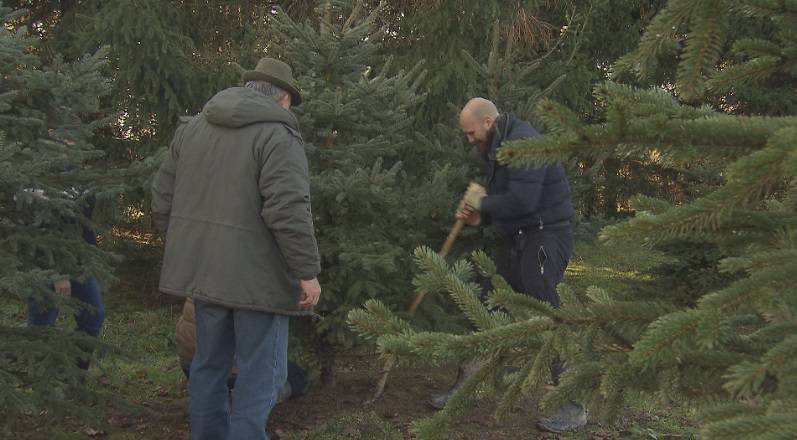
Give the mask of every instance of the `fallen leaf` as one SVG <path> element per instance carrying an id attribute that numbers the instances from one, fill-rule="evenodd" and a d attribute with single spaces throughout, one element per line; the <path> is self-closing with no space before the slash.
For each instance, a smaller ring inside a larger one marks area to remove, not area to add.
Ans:
<path id="1" fill-rule="evenodd" d="M 84 434 L 85 434 L 90 437 L 94 438 L 102 436 L 104 436 L 107 434 L 103 431 L 94 429 L 89 427 L 84 430 Z"/>

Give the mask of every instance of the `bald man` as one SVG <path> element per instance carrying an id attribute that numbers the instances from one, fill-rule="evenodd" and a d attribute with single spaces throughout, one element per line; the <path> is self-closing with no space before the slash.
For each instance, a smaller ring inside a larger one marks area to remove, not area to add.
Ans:
<path id="1" fill-rule="evenodd" d="M 505 141 L 542 136 L 529 124 L 507 113 L 500 115 L 494 103 L 484 98 L 473 98 L 462 109 L 459 120 L 462 129 L 470 143 L 476 144 L 485 165 L 487 188 L 476 185 L 469 186 L 464 203 L 455 215 L 472 225 L 492 225 L 503 239 L 502 250 L 497 256 L 496 263 L 499 271 L 516 291 L 529 295 L 557 307 L 561 304 L 555 286 L 561 281 L 573 248 L 571 218 L 574 214 L 569 183 L 562 164 L 558 163 L 538 168 L 506 166 L 495 161 L 497 152 Z"/>
<path id="2" fill-rule="evenodd" d="M 477 146 L 479 155 L 484 160 L 487 188 L 471 183 L 456 214 L 456 218 L 463 219 L 470 225 L 492 225 L 502 238 L 495 256 L 497 270 L 516 291 L 558 307 L 561 301 L 555 287 L 562 279 L 573 250 L 573 233 L 570 220 L 574 214 L 569 183 L 563 165 L 558 163 L 537 168 L 508 166 L 496 161 L 497 152 L 505 141 L 537 137 L 542 136 L 530 124 L 508 113 L 501 114 L 492 101 L 478 97 L 469 100 L 460 113 L 459 122 L 468 142 Z M 538 421 L 538 428 L 552 432 L 561 432 L 578 428 L 586 424 L 586 415 L 583 406 L 573 403 L 565 406 L 554 415 Z M 445 403 L 458 387 L 456 386 L 446 395 L 433 399 L 433 404 Z M 551 368 L 555 384 L 561 369 L 557 363 Z M 488 284 L 484 292 L 491 290 Z"/>

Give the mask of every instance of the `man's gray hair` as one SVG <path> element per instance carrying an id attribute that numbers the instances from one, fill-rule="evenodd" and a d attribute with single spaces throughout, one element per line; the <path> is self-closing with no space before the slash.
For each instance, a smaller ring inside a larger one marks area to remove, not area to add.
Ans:
<path id="1" fill-rule="evenodd" d="M 273 98 L 276 102 L 277 101 L 281 100 L 284 96 L 288 95 L 288 92 L 281 88 L 267 81 L 257 80 L 259 81 L 250 81 L 246 82 L 245 87 L 253 89 L 258 91 L 269 97 Z"/>

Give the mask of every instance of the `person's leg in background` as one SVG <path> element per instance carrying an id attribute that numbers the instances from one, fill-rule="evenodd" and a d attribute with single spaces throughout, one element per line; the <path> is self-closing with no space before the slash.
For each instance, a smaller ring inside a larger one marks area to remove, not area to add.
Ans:
<path id="1" fill-rule="evenodd" d="M 232 411 L 230 419 L 230 439 L 267 440 L 266 430 L 268 418 L 272 409 L 277 402 L 279 391 L 284 385 L 287 379 L 288 316 L 264 312 L 245 310 L 235 310 L 236 349 L 238 374 L 232 396 Z"/>
<path id="2" fill-rule="evenodd" d="M 520 273 L 519 258 L 524 242 L 524 237 L 514 237 L 510 239 L 506 239 L 496 249 L 493 257 L 497 273 L 503 277 L 511 287 L 517 291 L 522 293 L 522 287 Z M 484 365 L 484 361 L 480 359 L 475 359 L 458 367 L 454 383 L 445 391 L 433 394 L 428 402 L 430 406 L 436 409 L 443 409 L 452 396 L 458 391 L 468 378 Z M 493 289 L 492 281 L 485 279 L 481 284 L 479 296 L 480 301 L 486 302 L 488 295 Z M 477 331 L 476 327 L 471 325 L 473 331 Z"/>
<path id="3" fill-rule="evenodd" d="M 54 303 L 37 301 L 29 298 L 27 306 L 27 322 L 29 327 L 38 326 L 53 326 L 57 319 L 59 313 L 59 309 Z"/>
<path id="4" fill-rule="evenodd" d="M 299 397 L 305 393 L 307 385 L 306 371 L 297 364 L 289 360 L 287 363 L 287 380 L 279 394 L 278 403 L 284 402 L 292 398 Z"/>
<path id="5" fill-rule="evenodd" d="M 101 292 L 98 282 L 94 277 L 90 277 L 82 282 L 75 280 L 71 280 L 72 297 L 84 303 L 86 306 L 81 308 L 75 315 L 76 329 L 94 337 L 98 337 L 105 319 L 105 311 L 102 299 Z M 88 369 L 90 353 L 87 353 L 86 357 L 78 360 L 78 366 L 83 369 Z"/>
<path id="6" fill-rule="evenodd" d="M 559 231 L 540 231 L 528 235 L 521 258 L 519 259 L 518 276 L 521 280 L 521 291 L 526 294 L 548 303 L 555 308 L 560 308 L 561 300 L 557 291 L 557 286 L 563 279 L 570 258 L 573 252 L 573 238 L 571 228 Z M 559 359 L 555 359 L 550 368 L 554 385 L 558 385 L 560 375 L 563 371 L 563 364 Z"/>
<path id="7" fill-rule="evenodd" d="M 105 315 L 98 283 L 95 278 L 91 277 L 83 282 L 71 279 L 71 297 L 85 303 L 87 307 L 81 307 L 75 316 L 77 330 L 95 337 L 99 335 Z M 28 303 L 27 318 L 29 326 L 54 326 L 59 314 L 59 308 L 54 304 L 42 304 L 31 299 Z M 89 366 L 89 354 L 76 360 L 79 368 L 86 370 Z M 86 347 L 86 351 L 91 350 Z"/>
<path id="8" fill-rule="evenodd" d="M 546 302 L 558 309 L 561 303 L 556 287 L 563 279 L 569 260 L 573 253 L 573 238 L 572 229 L 567 229 L 552 231 L 544 230 L 530 234 L 528 242 L 525 247 L 522 259 L 522 275 L 524 293 Z M 574 430 L 584 426 L 587 420 L 586 410 L 580 403 L 571 401 L 564 404 L 551 416 L 542 418 L 537 422 L 537 426 L 540 430 L 558 433 Z M 560 376 L 565 369 L 563 363 L 557 358 L 552 362 L 551 369 L 553 384 L 558 385 Z"/>
<path id="9" fill-rule="evenodd" d="M 90 277 L 82 282 L 75 280 L 71 280 L 72 297 L 84 303 L 90 307 L 82 307 L 75 316 L 77 330 L 82 331 L 94 337 L 98 337 L 102 328 L 103 323 L 106 317 L 100 288 L 97 281 L 94 277 Z"/>
<path id="10" fill-rule="evenodd" d="M 228 396 L 227 379 L 233 363 L 235 346 L 234 313 L 233 309 L 201 301 L 195 299 L 196 339 L 196 351 L 191 364 L 190 379 L 188 386 L 190 402 L 189 407 L 192 440 L 224 440 L 230 438 L 247 438 L 245 437 L 229 437 L 230 407 Z"/>

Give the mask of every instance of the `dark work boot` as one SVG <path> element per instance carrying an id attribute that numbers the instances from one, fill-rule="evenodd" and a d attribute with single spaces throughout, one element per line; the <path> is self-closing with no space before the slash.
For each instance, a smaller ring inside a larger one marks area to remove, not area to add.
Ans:
<path id="1" fill-rule="evenodd" d="M 475 373 L 485 365 L 485 361 L 480 359 L 475 359 L 466 364 L 464 367 L 458 367 L 457 376 L 455 382 L 449 390 L 441 394 L 433 395 L 428 403 L 434 408 L 439 409 L 443 409 L 451 397 L 459 390 L 469 377 Z"/>
<path id="2" fill-rule="evenodd" d="M 448 401 L 455 392 L 460 388 L 467 378 L 463 368 L 459 367 L 457 370 L 457 375 L 454 384 L 446 391 L 442 393 L 432 395 L 429 401 L 430 406 L 436 409 L 443 409 Z"/>
<path id="3" fill-rule="evenodd" d="M 562 405 L 556 413 L 551 416 L 540 419 L 537 423 L 537 428 L 543 431 L 555 433 L 561 433 L 578 429 L 586 425 L 587 421 L 587 412 L 583 405 L 572 401 Z"/>

